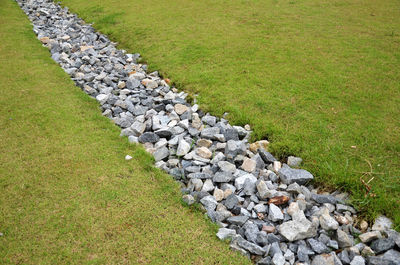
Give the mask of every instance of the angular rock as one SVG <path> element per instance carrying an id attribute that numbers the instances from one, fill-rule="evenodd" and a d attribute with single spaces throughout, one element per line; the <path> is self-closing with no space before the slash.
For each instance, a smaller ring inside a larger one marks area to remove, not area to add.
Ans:
<path id="1" fill-rule="evenodd" d="M 159 141 L 159 136 L 152 132 L 146 132 L 139 136 L 138 141 L 141 143 L 155 143 Z"/>
<path id="2" fill-rule="evenodd" d="M 394 247 L 395 243 L 391 238 L 380 238 L 382 239 L 378 239 L 372 242 L 370 246 L 373 251 L 377 254 L 380 254 Z"/>
<path id="3" fill-rule="evenodd" d="M 352 237 L 345 232 L 340 229 L 339 229 L 335 231 L 337 231 L 337 239 L 340 248 L 344 248 L 353 246 L 354 243 Z"/>
<path id="4" fill-rule="evenodd" d="M 317 232 L 317 230 L 315 226 L 309 221 L 305 218 L 303 218 L 298 220 L 285 222 L 281 224 L 278 231 L 283 236 L 289 241 L 294 241 L 308 238 L 316 236 Z"/>
<path id="5" fill-rule="evenodd" d="M 359 234 L 359 239 L 364 243 L 368 243 L 376 239 L 381 238 L 382 238 L 380 231 L 373 231 L 371 232 L 364 233 L 360 235 Z"/>
<path id="6" fill-rule="evenodd" d="M 313 178 L 312 174 L 305 170 L 301 169 L 293 169 L 288 166 L 285 163 L 282 168 L 278 171 L 278 174 L 282 182 L 288 185 L 293 183 L 295 182 L 301 185 L 303 185 L 312 180 Z"/>
<path id="7" fill-rule="evenodd" d="M 393 223 L 392 222 L 390 219 L 384 216 L 379 216 L 375 221 L 374 225 L 372 226 L 372 230 L 375 231 L 375 230 L 380 231 L 388 230 L 391 229 Z"/>
<path id="8" fill-rule="evenodd" d="M 238 215 L 240 216 L 233 216 L 228 218 L 227 221 L 229 223 L 235 225 L 242 226 L 249 218 L 248 216 L 244 216 Z"/>
<path id="9" fill-rule="evenodd" d="M 269 206 L 269 210 L 268 219 L 274 222 L 280 221 L 284 219 L 283 213 L 282 212 L 280 208 L 273 204 L 270 204 Z"/>
<path id="10" fill-rule="evenodd" d="M 187 143 L 184 139 L 180 139 L 182 140 L 179 140 L 178 149 L 177 147 L 176 155 L 179 156 L 183 156 L 187 154 L 190 150 L 191 147 L 189 143 Z"/>
<path id="11" fill-rule="evenodd" d="M 242 189 L 246 180 L 249 180 L 250 182 L 255 184 L 257 182 L 257 178 L 253 175 L 251 174 L 248 174 L 241 176 L 235 179 L 235 187 L 238 189 Z"/>
<path id="12" fill-rule="evenodd" d="M 155 159 L 155 161 L 159 161 L 163 160 L 168 157 L 170 153 L 169 154 L 169 150 L 166 146 L 162 147 L 156 150 L 153 154 L 153 155 Z"/>
<path id="13" fill-rule="evenodd" d="M 261 255 L 260 256 L 265 254 L 265 250 L 259 246 L 244 239 L 240 236 L 237 239 L 237 243 L 239 246 L 253 254 L 257 255 Z"/>
<path id="14" fill-rule="evenodd" d="M 222 240 L 230 239 L 234 237 L 235 237 L 236 233 L 236 231 L 232 229 L 222 228 L 221 227 L 218 231 L 218 233 L 216 234 L 219 239 Z"/>
<path id="15" fill-rule="evenodd" d="M 195 200 L 192 195 L 186 194 L 182 196 L 182 198 L 185 203 L 189 205 L 191 205 L 195 203 Z"/>

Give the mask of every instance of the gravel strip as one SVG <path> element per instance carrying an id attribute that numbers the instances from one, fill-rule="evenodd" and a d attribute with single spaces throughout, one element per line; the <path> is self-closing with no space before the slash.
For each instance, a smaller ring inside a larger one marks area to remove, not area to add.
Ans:
<path id="1" fill-rule="evenodd" d="M 310 172 L 298 168 L 302 160 L 296 157 L 289 157 L 287 164 L 282 164 L 267 151 L 268 141 L 248 142 L 251 133 L 250 126 L 232 126 L 225 119 L 203 113 L 196 104 L 192 105 L 185 100 L 187 94 L 171 87 L 168 79 L 162 79 L 157 72 L 147 73 L 147 66 L 137 63 L 140 54 L 130 54 L 116 48 L 115 44 L 69 11 L 50 1 L 40 0 L 16 0 L 32 22 L 34 31 L 41 43 L 49 49 L 52 57 L 81 89 L 99 102 L 103 114 L 121 128 L 121 136 L 127 136 L 130 142 L 143 144 L 146 150 L 154 156 L 157 167 L 168 173 L 181 183 L 184 201 L 188 204 L 201 203 L 209 218 L 221 227 L 216 236 L 222 240 L 229 240 L 231 248 L 252 259 L 256 264 L 322 264 L 400 264 L 400 234 L 392 229 L 392 221 L 381 215 L 370 228 L 365 221 L 358 220 L 355 209 L 346 204 L 347 195 L 341 193 L 319 194 L 317 189 L 309 184 L 314 178 Z M 126 155 L 125 160 L 132 160 L 132 156 Z"/>

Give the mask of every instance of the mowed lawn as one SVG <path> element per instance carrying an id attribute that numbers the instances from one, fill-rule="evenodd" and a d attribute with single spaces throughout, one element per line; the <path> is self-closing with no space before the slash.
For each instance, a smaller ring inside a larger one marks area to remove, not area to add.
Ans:
<path id="1" fill-rule="evenodd" d="M 154 168 L 152 158 L 141 147 L 129 145 L 127 139 L 119 137 L 120 129 L 102 116 L 96 101 L 80 91 L 58 65 L 51 60 L 49 52 L 36 39 L 26 16 L 13 0 L 0 0 L 0 200 L 0 264 L 250 264 L 249 260 L 230 250 L 228 245 L 215 237 L 216 228 L 199 212 L 181 204 L 179 187 L 171 177 Z M 133 161 L 124 161 L 125 154 L 133 155 Z"/>
<path id="2" fill-rule="evenodd" d="M 316 182 L 329 188 L 336 187 L 352 192 L 354 204 L 372 218 L 379 212 L 391 216 L 400 225 L 400 128 L 400 2 L 396 0 L 306 0 L 302 1 L 292 0 L 279 1 L 275 0 L 208 0 L 200 1 L 178 0 L 138 0 L 134 1 L 118 0 L 62 0 L 63 4 L 105 33 L 127 50 L 141 53 L 152 70 L 158 70 L 180 87 L 198 96 L 202 108 L 217 115 L 229 112 L 229 120 L 238 125 L 249 123 L 254 130 L 254 139 L 268 138 L 271 142 L 270 150 L 277 156 L 283 159 L 289 155 L 298 155 L 304 159 L 303 167 L 311 171 L 316 177 Z M 366 189 L 359 178 L 361 177 L 371 186 L 374 197 L 365 197 Z"/>

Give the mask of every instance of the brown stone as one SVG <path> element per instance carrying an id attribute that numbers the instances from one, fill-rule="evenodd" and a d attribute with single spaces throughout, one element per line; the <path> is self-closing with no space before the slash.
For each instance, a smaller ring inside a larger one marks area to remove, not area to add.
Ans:
<path id="1" fill-rule="evenodd" d="M 83 52 L 94 47 L 95 46 L 91 46 L 85 45 L 84 46 L 80 46 L 81 53 L 82 52 Z"/>
<path id="2" fill-rule="evenodd" d="M 287 196 L 283 195 L 281 196 L 277 196 L 270 199 L 268 203 L 272 203 L 276 205 L 281 205 L 286 204 L 289 200 L 290 198 Z"/>
<path id="3" fill-rule="evenodd" d="M 50 42 L 50 38 L 48 37 L 43 37 L 39 39 L 41 40 L 40 41 L 44 44 L 48 44 Z"/>
<path id="4" fill-rule="evenodd" d="M 176 113 L 179 115 L 181 115 L 187 111 L 188 111 L 189 108 L 185 105 L 181 104 L 177 103 L 179 104 L 176 104 L 174 108 Z"/>
<path id="5" fill-rule="evenodd" d="M 263 231 L 265 231 L 267 233 L 274 233 L 276 229 L 275 228 L 274 226 L 263 225 L 262 230 Z"/>
<path id="6" fill-rule="evenodd" d="M 207 139 L 200 139 L 197 141 L 197 145 L 200 147 L 205 147 L 209 148 L 212 144 L 212 141 Z"/>

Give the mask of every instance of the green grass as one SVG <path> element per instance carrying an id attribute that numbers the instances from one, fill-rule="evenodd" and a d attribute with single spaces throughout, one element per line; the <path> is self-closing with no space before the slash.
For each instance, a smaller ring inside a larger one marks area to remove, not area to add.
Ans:
<path id="1" fill-rule="evenodd" d="M 216 227 L 199 211 L 185 206 L 181 203 L 178 185 L 172 178 L 153 167 L 153 160 L 142 147 L 129 145 L 126 138 L 119 138 L 120 129 L 102 116 L 96 101 L 80 91 L 58 65 L 51 60 L 49 52 L 36 39 L 28 20 L 14 1 L 0 0 L 0 207 L 0 244 L 0 264 L 230 264 L 249 264 L 248 260 L 229 249 L 228 245 L 215 237 Z M 135 158 L 128 162 L 123 158 L 128 153 Z"/>
<path id="2" fill-rule="evenodd" d="M 354 0 L 307 0 L 303 1 L 251 0 L 210 0 L 200 1 L 178 0 L 165 1 L 159 0 L 136 1 L 116 0 L 61 0 L 64 4 L 113 39 L 130 52 L 140 52 L 151 68 L 170 78 L 178 86 L 193 94 L 198 93 L 202 108 L 220 116 L 225 111 L 230 113 L 229 120 L 236 124 L 251 124 L 254 130 L 254 139 L 268 138 L 272 143 L 270 149 L 276 156 L 283 158 L 289 155 L 298 155 L 304 159 L 304 167 L 316 175 L 316 182 L 330 188 L 334 187 L 349 191 L 353 194 L 353 203 L 371 218 L 378 213 L 383 213 L 393 218 L 400 225 L 400 135 L 400 17 L 398 13 L 400 3 L 396 0 Z M 364 173 L 371 172 L 370 164 L 373 172 L 364 176 L 367 181 L 374 176 L 370 184 L 376 197 L 364 197 L 365 189 L 360 180 Z"/>

